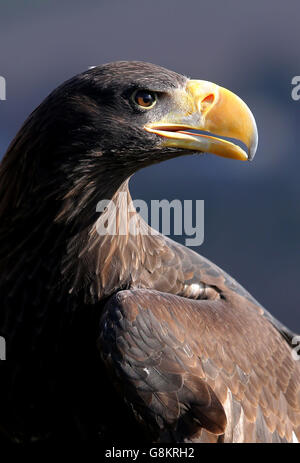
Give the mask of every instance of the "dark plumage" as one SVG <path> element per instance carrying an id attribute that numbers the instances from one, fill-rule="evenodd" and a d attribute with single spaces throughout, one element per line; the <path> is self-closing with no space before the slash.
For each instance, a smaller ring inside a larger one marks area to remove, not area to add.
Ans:
<path id="1" fill-rule="evenodd" d="M 145 441 L 290 441 L 300 437 L 300 365 L 292 359 L 290 343 L 293 334 L 259 305 L 243 288 L 224 272 L 201 256 L 159 234 L 102 236 L 97 233 L 97 223 L 106 219 L 96 211 L 97 202 L 104 198 L 115 200 L 117 193 L 124 192 L 130 202 L 127 179 L 140 168 L 180 155 L 203 151 L 204 143 L 210 143 L 208 151 L 240 159 L 247 158 L 246 154 L 233 145 L 202 136 L 192 142 L 183 132 L 189 128 L 211 130 L 217 112 L 226 111 L 223 101 L 229 98 L 230 114 L 225 112 L 218 134 L 224 136 L 231 132 L 248 146 L 250 159 L 256 150 L 255 125 L 243 103 L 220 87 L 194 81 L 155 65 L 135 62 L 119 62 L 96 67 L 73 78 L 60 86 L 31 114 L 11 144 L 0 166 L 0 335 L 5 337 L 7 345 L 7 361 L 0 362 L 0 430 L 3 439 L 22 441 L 35 439 L 62 440 L 79 438 L 118 442 L 141 439 Z M 145 102 L 156 99 L 151 109 L 137 105 L 134 96 L 138 90 L 146 91 Z M 243 122 L 240 127 L 230 122 L 236 113 Z M 119 213 L 120 224 L 129 212 L 121 207 Z M 146 227 L 137 214 L 132 212 L 135 221 Z"/>

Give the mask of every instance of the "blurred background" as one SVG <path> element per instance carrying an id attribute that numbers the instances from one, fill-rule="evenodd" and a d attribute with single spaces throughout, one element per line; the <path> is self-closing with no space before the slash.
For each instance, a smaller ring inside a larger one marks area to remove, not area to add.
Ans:
<path id="1" fill-rule="evenodd" d="M 233 0 L 159 0 L 146 1 L 136 0 L 25 0 L 0 1 L 0 75 L 6 78 L 6 101 L 0 101 L 0 158 L 4 155 L 9 143 L 29 113 L 61 82 L 91 66 L 115 60 L 140 60 L 156 63 L 191 77 L 215 82 L 235 92 L 246 101 L 255 115 L 260 137 L 257 155 L 252 163 L 242 163 L 210 155 L 179 158 L 138 172 L 131 181 L 132 198 L 151 199 L 205 199 L 205 241 L 201 247 L 195 249 L 228 272 L 242 284 L 272 313 L 296 332 L 300 333 L 300 260 L 299 243 L 300 221 L 300 154 L 299 150 L 300 102 L 291 98 L 293 76 L 300 75 L 299 19 L 300 15 L 300 0 L 253 0 L 249 1 Z"/>

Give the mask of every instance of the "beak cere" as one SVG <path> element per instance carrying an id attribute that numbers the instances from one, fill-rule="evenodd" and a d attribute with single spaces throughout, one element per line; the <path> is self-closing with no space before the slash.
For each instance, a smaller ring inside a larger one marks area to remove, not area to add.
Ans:
<path id="1" fill-rule="evenodd" d="M 163 138 L 162 145 L 180 149 L 212 153 L 224 157 L 241 160 L 252 160 L 257 148 L 258 138 L 255 120 L 248 106 L 235 94 L 210 82 L 198 80 L 189 80 L 185 89 L 175 91 L 176 109 L 165 116 L 163 120 L 144 126 L 145 130 L 156 134 Z M 246 151 L 232 141 L 221 138 L 225 137 L 240 141 L 245 145 Z M 191 133 L 190 130 L 209 132 L 209 134 L 199 134 Z"/>

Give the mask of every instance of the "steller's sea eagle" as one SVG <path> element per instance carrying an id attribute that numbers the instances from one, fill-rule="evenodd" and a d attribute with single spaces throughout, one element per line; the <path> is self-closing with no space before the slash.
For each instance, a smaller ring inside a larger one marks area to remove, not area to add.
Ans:
<path id="1" fill-rule="evenodd" d="M 230 91 L 207 81 L 193 80 L 153 64 L 122 61 L 95 67 L 72 78 L 53 91 L 28 118 L 12 142 L 0 166 L 0 335 L 6 339 L 6 360 L 0 362 L 0 439 L 21 442 L 40 440 L 58 441 L 71 439 L 96 440 L 106 442 L 297 442 L 300 438 L 300 364 L 292 356 L 292 332 L 275 319 L 244 289 L 226 273 L 203 257 L 158 233 L 144 233 L 148 226 L 134 210 L 118 205 L 117 228 L 129 220 L 136 222 L 138 233 L 98 234 L 98 227 L 109 219 L 109 206 L 100 215 L 96 206 L 101 199 L 115 200 L 120 192 L 131 202 L 128 180 L 139 169 L 177 156 L 206 152 L 241 160 L 253 159 L 257 145 L 257 131 L 253 116 L 246 104 Z M 246 152 L 227 138 L 240 140 L 247 148 Z"/>

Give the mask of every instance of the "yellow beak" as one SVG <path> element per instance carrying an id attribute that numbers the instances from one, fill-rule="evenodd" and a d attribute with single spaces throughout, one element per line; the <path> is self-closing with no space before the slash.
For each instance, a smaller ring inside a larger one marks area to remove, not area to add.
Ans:
<path id="1" fill-rule="evenodd" d="M 213 83 L 199 80 L 189 80 L 185 89 L 176 89 L 173 108 L 162 120 L 146 125 L 145 130 L 156 134 L 163 138 L 163 146 L 187 150 L 206 152 L 229 158 L 241 160 L 252 160 L 255 154 L 258 142 L 258 136 L 255 120 L 248 106 L 235 94 Z M 245 145 L 246 151 L 232 141 L 227 140 L 219 137 L 225 137 L 240 141 Z M 191 133 L 190 130 L 209 132 L 209 134 L 199 134 Z"/>

